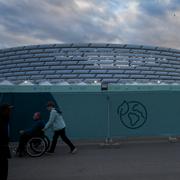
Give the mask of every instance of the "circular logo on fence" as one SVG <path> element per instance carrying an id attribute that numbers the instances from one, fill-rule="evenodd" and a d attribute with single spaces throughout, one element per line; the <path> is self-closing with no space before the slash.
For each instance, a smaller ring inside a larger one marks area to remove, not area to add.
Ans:
<path id="1" fill-rule="evenodd" d="M 130 102 L 125 101 L 120 105 L 118 107 L 117 112 L 120 118 L 120 120 L 124 126 L 130 129 L 136 129 L 141 127 L 146 123 L 147 119 L 147 111 L 145 106 L 141 103 L 137 101 L 128 101 Z"/>

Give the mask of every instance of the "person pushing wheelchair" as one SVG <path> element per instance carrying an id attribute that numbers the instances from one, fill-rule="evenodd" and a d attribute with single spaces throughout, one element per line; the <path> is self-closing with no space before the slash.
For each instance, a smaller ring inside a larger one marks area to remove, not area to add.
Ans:
<path id="1" fill-rule="evenodd" d="M 65 129 L 66 127 L 66 125 L 63 118 L 62 113 L 61 111 L 55 108 L 55 103 L 51 101 L 50 100 L 47 104 L 47 110 L 50 111 L 50 116 L 48 121 L 43 129 L 43 131 L 47 130 L 48 128 L 52 127 L 54 132 L 53 138 L 50 149 L 48 152 L 50 153 L 54 153 L 57 142 L 57 141 L 59 137 L 60 136 L 64 142 L 68 145 L 70 149 L 70 153 L 74 154 L 75 152 L 76 154 L 77 150 L 76 148 L 69 139 L 66 135 Z"/>
<path id="2" fill-rule="evenodd" d="M 33 137 L 38 136 L 44 135 L 43 134 L 42 128 L 43 129 L 45 125 L 45 122 L 41 119 L 41 115 L 40 112 L 35 112 L 33 116 L 34 123 L 32 127 L 28 129 L 24 130 L 22 130 L 20 131 L 20 135 L 19 144 L 16 152 L 19 157 L 22 157 L 25 151 L 25 146 L 28 140 Z"/>

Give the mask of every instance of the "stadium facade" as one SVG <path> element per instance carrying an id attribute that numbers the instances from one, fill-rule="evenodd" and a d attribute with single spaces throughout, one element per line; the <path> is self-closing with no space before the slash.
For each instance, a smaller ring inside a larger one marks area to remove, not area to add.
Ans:
<path id="1" fill-rule="evenodd" d="M 40 45 L 19 47 L 0 50 L 0 80 L 8 80 L 16 84 L 20 83 L 25 80 L 29 80 L 36 83 L 46 80 L 53 83 L 58 83 L 64 81 L 71 83 L 83 82 L 87 83 L 91 83 L 95 81 L 115 83 L 140 82 L 144 83 L 151 82 L 155 83 L 160 80 L 162 82 L 169 83 L 180 82 L 180 50 L 175 50 L 175 49 L 135 45 L 102 44 L 54 44 L 50 45 Z"/>
<path id="2" fill-rule="evenodd" d="M 180 125 L 179 119 L 180 115 L 179 106 L 180 108 L 180 50 L 168 48 L 134 45 L 108 44 L 54 44 L 50 45 L 38 45 L 10 48 L 0 50 L 0 103 L 8 102 L 15 106 L 12 114 L 11 127 L 11 135 L 13 140 L 17 140 L 19 130 L 29 127 L 32 123 L 32 116 L 33 112 L 38 111 L 42 112 L 43 119 L 48 120 L 48 114 L 45 105 L 48 100 L 52 100 L 56 102 L 57 106 L 62 109 L 65 120 L 67 124 L 67 129 L 70 136 L 77 139 L 106 139 L 135 136 L 175 136 L 180 135 L 179 129 Z"/>

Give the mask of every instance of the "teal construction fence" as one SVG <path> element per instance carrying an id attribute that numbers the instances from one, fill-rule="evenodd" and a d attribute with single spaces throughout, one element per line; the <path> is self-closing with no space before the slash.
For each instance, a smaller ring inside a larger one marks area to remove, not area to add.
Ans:
<path id="1" fill-rule="evenodd" d="M 180 85 L 170 86 L 167 85 L 163 86 L 147 86 L 117 85 L 115 86 L 109 86 L 109 90 L 102 91 L 100 86 L 86 87 L 79 86 L 79 87 L 74 86 L 64 87 L 37 87 L 39 86 L 31 87 L 12 87 L 8 86 L 0 87 L 0 99 L 1 103 L 6 102 L 13 104 L 15 108 L 13 109 L 10 126 L 11 132 L 11 139 L 14 141 L 18 139 L 18 131 L 21 129 L 28 128 L 32 123 L 32 116 L 34 111 L 41 111 L 43 119 L 47 121 L 49 114 L 46 109 L 46 104 L 48 100 L 54 100 L 58 107 L 62 109 L 64 118 L 67 125 L 67 131 L 70 137 L 74 139 L 98 139 L 115 138 L 141 136 L 145 137 L 148 136 L 176 136 L 180 135 Z"/>

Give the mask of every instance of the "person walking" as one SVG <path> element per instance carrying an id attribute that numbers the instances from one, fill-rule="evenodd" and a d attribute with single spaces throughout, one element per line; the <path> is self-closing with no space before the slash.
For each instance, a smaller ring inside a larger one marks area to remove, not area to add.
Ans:
<path id="1" fill-rule="evenodd" d="M 64 142 L 68 145 L 72 154 L 76 153 L 77 149 L 72 143 L 66 135 L 65 129 L 66 127 L 66 125 L 63 118 L 61 110 L 55 109 L 55 103 L 51 101 L 50 100 L 47 104 L 47 108 L 49 112 L 50 110 L 50 116 L 48 121 L 43 130 L 44 131 L 51 127 L 53 128 L 54 132 L 52 143 L 49 151 L 47 152 L 52 153 L 54 153 L 56 147 L 57 141 L 59 137 L 60 136 Z"/>
<path id="2" fill-rule="evenodd" d="M 8 104 L 2 104 L 0 107 L 0 180 L 7 180 L 8 176 L 8 160 L 11 156 L 9 146 L 9 124 L 10 114 L 12 106 Z"/>

